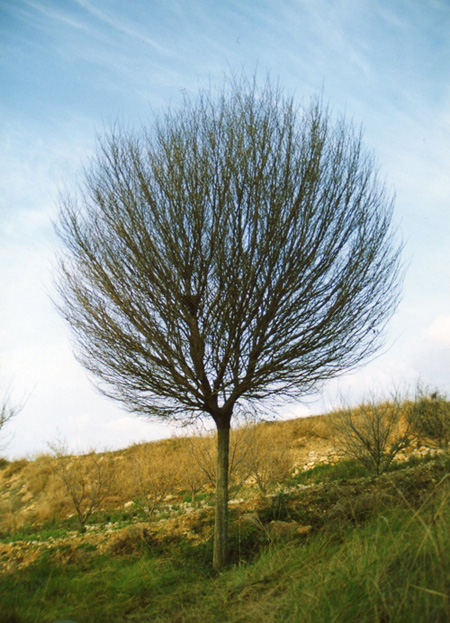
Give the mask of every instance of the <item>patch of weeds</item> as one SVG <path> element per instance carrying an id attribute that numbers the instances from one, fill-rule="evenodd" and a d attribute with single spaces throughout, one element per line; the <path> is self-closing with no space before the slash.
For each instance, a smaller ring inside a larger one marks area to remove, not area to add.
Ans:
<path id="1" fill-rule="evenodd" d="M 302 485 L 309 484 L 317 482 L 321 482 L 323 478 L 330 474 L 334 466 L 330 465 L 324 465 L 320 464 L 310 469 L 298 472 L 294 475 L 289 478 L 286 482 L 286 486 L 290 487 L 294 487 L 298 485 Z"/>
<path id="2" fill-rule="evenodd" d="M 33 540 L 44 541 L 53 538 L 58 538 L 63 537 L 72 532 L 79 531 L 79 524 L 75 516 L 69 517 L 63 519 L 53 516 L 52 518 L 41 523 L 27 523 L 20 527 L 17 531 L 12 534 L 6 534 L 2 535 L 2 542 L 12 542 L 24 540 Z"/>
<path id="3" fill-rule="evenodd" d="M 119 525 L 124 524 L 128 524 L 133 518 L 137 516 L 138 513 L 136 509 L 131 508 L 129 509 L 122 509 L 106 510 L 98 511 L 92 515 L 88 524 L 105 525 L 110 523 Z"/>
<path id="4" fill-rule="evenodd" d="M 334 468 L 330 474 L 329 481 L 340 481 L 369 477 L 373 474 L 369 470 L 355 460 L 343 460 L 332 466 Z"/>
<path id="5" fill-rule="evenodd" d="M 194 568 L 196 572 L 209 573 L 211 570 L 211 563 L 213 551 L 213 545 L 211 539 L 205 542 L 195 543 L 195 544 L 186 539 L 181 539 L 176 543 L 174 542 L 168 550 L 172 556 L 174 561 L 180 561 L 182 568 L 190 567 Z"/>
<path id="6" fill-rule="evenodd" d="M 199 506 L 203 502 L 208 503 L 212 502 L 214 496 L 210 493 L 206 492 L 202 492 L 196 493 L 192 501 L 192 493 L 188 491 L 181 492 L 182 498 L 182 503 L 193 503 Z"/>
<path id="7" fill-rule="evenodd" d="M 1 541 L 12 543 L 18 541 L 27 541 L 32 540 L 41 541 L 45 541 L 66 536 L 68 531 L 65 527 L 51 523 L 47 523 L 43 525 L 24 524 L 18 531 L 11 535 L 3 536 Z"/>
<path id="8" fill-rule="evenodd" d="M 330 482 L 348 480 L 371 476 L 370 472 L 356 461 L 352 460 L 343 460 L 335 464 L 321 464 L 292 476 L 286 484 L 290 487 L 300 485 L 313 484 L 323 482 Z"/>
<path id="9" fill-rule="evenodd" d="M 268 523 L 273 520 L 288 521 L 292 519 L 290 504 L 292 498 L 291 494 L 284 492 L 279 492 L 269 498 L 265 506 L 259 514 L 260 518 L 263 523 Z"/>
<path id="10" fill-rule="evenodd" d="M 22 614 L 20 614 L 17 607 L 13 605 L 6 605 L 2 606 L 2 610 L 0 613 L 0 623 L 34 623 L 34 619 L 28 617 L 24 618 Z"/>
<path id="11" fill-rule="evenodd" d="M 93 543 L 87 542 L 82 542 L 84 543 L 80 543 L 77 547 L 77 549 L 86 552 L 92 552 L 97 551 L 97 545 Z"/>
<path id="12" fill-rule="evenodd" d="M 135 554 L 140 554 L 147 553 L 157 548 L 158 543 L 153 534 L 141 525 L 131 525 L 122 533 L 110 543 L 108 550 L 110 554 L 121 556 L 129 556 Z"/>

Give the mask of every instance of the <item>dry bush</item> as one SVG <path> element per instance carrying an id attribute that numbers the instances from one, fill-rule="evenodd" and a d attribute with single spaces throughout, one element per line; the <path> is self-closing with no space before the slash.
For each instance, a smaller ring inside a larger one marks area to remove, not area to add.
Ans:
<path id="1" fill-rule="evenodd" d="M 266 494 L 272 487 L 288 478 L 293 466 L 293 459 L 290 447 L 290 435 L 287 429 L 277 424 L 267 423 L 255 425 L 251 422 L 230 431 L 229 488 L 231 495 L 236 495 L 245 483 L 251 478 L 255 481 L 262 493 Z M 215 433 L 207 435 L 196 435 L 185 439 L 186 447 L 196 466 L 200 469 L 209 485 L 214 488 L 216 479 L 217 441 Z"/>
<path id="2" fill-rule="evenodd" d="M 250 424 L 246 424 L 230 431 L 229 474 L 229 490 L 231 495 L 236 495 L 250 476 L 252 472 L 256 456 L 258 450 L 257 446 L 256 427 Z M 198 434 L 184 438 L 187 451 L 195 465 L 204 475 L 205 483 L 215 489 L 216 479 L 217 457 L 217 437 L 216 433 Z"/>
<path id="3" fill-rule="evenodd" d="M 193 465 L 195 470 L 199 470 L 202 474 L 204 479 L 205 485 L 209 485 L 211 488 L 215 488 L 217 451 L 216 448 L 216 436 L 214 433 L 202 434 L 198 433 L 184 438 L 184 442 L 187 454 L 187 465 Z"/>
<path id="4" fill-rule="evenodd" d="M 14 418 L 21 410 L 24 405 L 13 405 L 8 392 L 7 392 L 6 396 L 4 396 L 0 402 L 0 439 L 3 441 L 0 445 L 0 450 L 4 449 L 5 445 L 7 445 L 7 440 L 2 439 L 4 429 L 13 417 Z"/>
<path id="5" fill-rule="evenodd" d="M 0 501 L 0 533 L 9 535 L 17 532 L 27 521 L 27 516 L 23 509 L 19 496 L 14 495 Z"/>
<path id="6" fill-rule="evenodd" d="M 10 462 L 4 469 L 2 474 L 4 478 L 9 478 L 17 474 L 27 467 L 28 463 L 27 459 L 19 459 Z"/>
<path id="7" fill-rule="evenodd" d="M 259 445 L 259 437 L 258 426 L 248 422 L 242 426 L 231 431 L 230 440 L 230 491 L 235 495 L 253 474 L 260 450 Z"/>
<path id="8" fill-rule="evenodd" d="M 32 506 L 32 520 L 40 523 L 58 517 L 60 518 L 68 516 L 74 512 L 73 500 L 69 496 L 65 487 L 61 486 L 61 481 L 57 474 L 56 466 L 52 466 L 54 473 L 49 478 L 43 491 L 34 498 L 35 502 Z"/>
<path id="9" fill-rule="evenodd" d="M 65 443 L 57 442 L 49 445 L 55 456 L 55 460 L 52 464 L 55 476 L 59 479 L 63 490 L 71 504 L 79 523 L 80 531 L 85 531 L 85 524 L 94 512 L 98 510 L 112 489 L 113 483 L 112 457 L 108 454 L 98 454 L 94 452 L 85 455 L 75 456 L 69 455 Z"/>
<path id="10" fill-rule="evenodd" d="M 289 433 L 287 427 L 270 424 L 261 424 L 255 428 L 255 450 L 252 460 L 251 473 L 262 494 L 265 495 L 277 485 L 285 481 L 290 475 L 294 466 Z"/>
<path id="11" fill-rule="evenodd" d="M 53 459 L 49 457 L 40 457 L 35 460 L 23 460 L 13 463 L 12 473 L 4 484 L 2 492 L 3 496 L 0 512 L 0 530 L 10 532 L 14 532 L 26 523 L 40 522 L 61 514 L 68 506 L 67 501 L 62 491 L 60 483 L 54 474 L 54 470 L 51 466 Z M 15 480 L 11 484 L 11 477 Z"/>
<path id="12" fill-rule="evenodd" d="M 450 450 L 450 402 L 447 397 L 436 390 L 432 391 L 418 387 L 416 394 L 415 399 L 409 410 L 407 417 L 411 425 L 420 437 L 430 445 L 446 451 Z"/>
<path id="13" fill-rule="evenodd" d="M 195 503 L 195 496 L 205 488 L 210 481 L 208 476 L 197 460 L 193 460 L 191 445 L 191 443 L 196 443 L 191 439 L 186 439 L 184 443 L 180 445 L 177 461 L 179 469 L 178 482 L 181 489 L 188 490 L 191 496 L 191 502 Z"/>
<path id="14" fill-rule="evenodd" d="M 334 414 L 332 420 L 336 446 L 348 456 L 356 460 L 369 470 L 379 474 L 388 470 L 392 462 L 398 453 L 410 445 L 414 437 L 414 432 L 412 426 L 404 417 L 404 401 L 395 393 L 391 400 L 382 402 L 371 396 L 356 408 L 344 408 Z"/>
<path id="15" fill-rule="evenodd" d="M 129 462 L 128 485 L 128 496 L 132 493 L 135 500 L 140 502 L 151 516 L 157 507 L 169 494 L 173 493 L 178 485 L 179 475 L 179 467 L 175 450 L 169 444 L 143 443 L 133 447 L 127 458 Z"/>
<path id="16" fill-rule="evenodd" d="M 29 463 L 26 475 L 26 481 L 28 490 L 34 495 L 36 495 L 44 491 L 48 492 L 48 490 L 55 478 L 55 458 L 50 456 L 42 456 Z"/>
<path id="17" fill-rule="evenodd" d="M 57 474 L 56 458 L 48 455 L 43 455 L 29 462 L 27 468 L 23 474 L 23 479 L 26 485 L 26 496 L 22 501 L 30 504 L 27 509 L 28 515 L 30 520 L 40 522 L 45 521 L 57 516 L 60 517 L 72 510 L 72 505 Z"/>

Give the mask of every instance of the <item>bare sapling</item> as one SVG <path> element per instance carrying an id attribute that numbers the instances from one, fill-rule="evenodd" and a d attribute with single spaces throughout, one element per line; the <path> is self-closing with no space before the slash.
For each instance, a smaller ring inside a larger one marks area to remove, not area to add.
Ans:
<path id="1" fill-rule="evenodd" d="M 440 449 L 447 453 L 450 451 L 450 402 L 447 396 L 438 390 L 428 390 L 419 386 L 416 393 L 414 402 L 409 414 L 409 420 L 414 429 L 422 440 L 430 446 Z"/>
<path id="2" fill-rule="evenodd" d="M 236 496 L 254 470 L 259 450 L 258 443 L 258 438 L 255 424 L 247 423 L 242 426 L 230 431 L 228 477 L 228 486 L 230 495 Z M 197 434 L 185 438 L 186 447 L 192 463 L 195 467 L 190 469 L 199 469 L 208 485 L 212 488 L 216 488 L 217 435 L 213 433 L 207 434 Z"/>
<path id="3" fill-rule="evenodd" d="M 203 461 L 197 459 L 199 452 L 199 448 L 195 447 L 193 448 L 200 438 L 197 437 L 193 438 L 189 437 L 184 439 L 177 460 L 179 471 L 179 475 L 178 480 L 181 488 L 188 491 L 190 495 L 190 501 L 194 506 L 197 494 L 204 490 L 207 485 L 211 483 L 210 477 L 213 475 L 204 470 L 202 466 Z"/>
<path id="4" fill-rule="evenodd" d="M 345 407 L 340 409 L 331 420 L 336 447 L 343 451 L 345 455 L 356 460 L 367 469 L 379 475 L 388 470 L 392 462 L 399 453 L 410 445 L 414 437 L 414 431 L 408 419 L 404 417 L 404 400 L 395 392 L 389 401 L 380 401 L 372 395 L 355 408 Z"/>
<path id="5" fill-rule="evenodd" d="M 132 463 L 130 469 L 132 476 L 132 486 L 136 496 L 136 500 L 143 510 L 151 517 L 155 512 L 157 508 L 165 499 L 170 494 L 174 492 L 178 484 L 178 471 L 177 467 L 176 456 L 170 456 L 161 448 L 148 443 L 144 443 L 134 447 L 134 451 L 131 458 Z"/>
<path id="6" fill-rule="evenodd" d="M 2 442 L 0 445 L 0 450 L 3 450 L 7 443 L 3 434 L 5 429 L 10 421 L 21 411 L 22 405 L 13 404 L 8 393 L 3 399 L 0 405 L 0 434 L 2 438 L 3 436 Z"/>
<path id="7" fill-rule="evenodd" d="M 95 511 L 100 509 L 107 496 L 112 492 L 114 481 L 113 465 L 111 456 L 107 454 L 100 454 L 92 451 L 87 454 L 77 456 L 69 454 L 66 444 L 59 441 L 48 445 L 54 455 L 54 473 L 60 481 L 64 491 L 76 515 L 81 533 L 86 531 L 86 524 Z"/>
<path id="8" fill-rule="evenodd" d="M 274 428 L 269 424 L 258 425 L 256 432 L 256 445 L 258 450 L 254 457 L 254 461 L 251 473 L 261 493 L 265 496 L 276 486 L 288 479 L 291 474 L 293 467 L 293 458 L 288 437 L 283 428 L 275 433 Z"/>

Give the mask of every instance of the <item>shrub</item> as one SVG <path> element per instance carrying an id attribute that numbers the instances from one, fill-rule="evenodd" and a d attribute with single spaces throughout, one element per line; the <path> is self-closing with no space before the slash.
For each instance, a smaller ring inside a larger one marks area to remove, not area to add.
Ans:
<path id="1" fill-rule="evenodd" d="M 417 392 L 415 400 L 408 414 L 408 418 L 412 426 L 419 436 L 431 445 L 448 451 L 450 447 L 450 402 L 447 397 L 438 391 L 428 392 L 419 388 Z"/>
<path id="2" fill-rule="evenodd" d="M 287 422 L 283 422 L 282 426 L 286 428 L 290 433 L 293 439 L 293 440 L 310 442 L 309 440 L 321 439 L 326 440 L 330 439 L 332 433 L 329 414 L 328 415 L 311 416 L 299 418 Z"/>
<path id="3" fill-rule="evenodd" d="M 260 449 L 258 444 L 257 427 L 247 422 L 244 426 L 230 430 L 229 469 L 229 491 L 231 495 L 236 495 L 251 474 Z M 185 444 L 188 460 L 189 469 L 198 471 L 203 474 L 204 484 L 208 484 L 211 488 L 215 488 L 216 482 L 217 454 L 217 437 L 216 433 L 204 435 L 198 433 L 185 439 Z"/>
<path id="4" fill-rule="evenodd" d="M 53 463 L 54 473 L 61 483 L 62 487 L 76 514 L 79 524 L 80 531 L 84 532 L 86 523 L 91 516 L 101 505 L 111 491 L 113 480 L 112 462 L 111 455 L 103 455 L 92 452 L 83 456 L 70 456 L 65 445 L 59 441 L 50 445 L 56 459 Z"/>
<path id="5" fill-rule="evenodd" d="M 290 505 L 292 498 L 291 494 L 283 492 L 279 492 L 266 500 L 268 501 L 258 515 L 263 523 L 268 523 L 271 521 L 287 521 L 292 519 Z"/>
<path id="6" fill-rule="evenodd" d="M 254 455 L 250 473 L 254 477 L 260 491 L 264 496 L 277 485 L 287 480 L 291 474 L 293 467 L 293 458 L 288 437 L 285 429 L 271 425 L 266 423 L 257 427 L 256 434 L 257 450 Z"/>
<path id="7" fill-rule="evenodd" d="M 346 455 L 356 460 L 369 470 L 379 475 L 388 470 L 392 462 L 399 452 L 411 444 L 414 434 L 410 419 L 403 417 L 403 402 L 398 395 L 394 395 L 391 401 L 380 402 L 371 397 L 355 409 L 345 408 L 336 413 L 332 421 L 335 437 L 335 443 Z"/>
<path id="8" fill-rule="evenodd" d="M 289 432 L 284 428 L 266 422 L 255 425 L 251 421 L 238 428 L 231 430 L 230 441 L 229 488 L 231 495 L 236 495 L 249 478 L 253 479 L 264 496 L 276 485 L 286 480 L 293 469 L 293 459 L 290 447 Z M 188 456 L 187 470 L 200 470 L 204 475 L 206 483 L 215 486 L 217 453 L 216 435 L 197 435 L 185 438 Z"/>
<path id="9" fill-rule="evenodd" d="M 125 478 L 125 485 L 128 489 L 128 496 L 132 492 L 136 500 L 141 507 L 150 516 L 154 513 L 158 504 L 162 503 L 167 496 L 173 492 L 178 483 L 179 475 L 175 449 L 165 444 L 144 443 L 134 446 L 130 458 L 131 464 L 128 468 L 129 472 L 129 483 Z"/>

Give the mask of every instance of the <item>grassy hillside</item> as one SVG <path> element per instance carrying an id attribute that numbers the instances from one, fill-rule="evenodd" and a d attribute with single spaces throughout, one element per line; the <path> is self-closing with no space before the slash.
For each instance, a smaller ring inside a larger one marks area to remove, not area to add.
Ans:
<path id="1" fill-rule="evenodd" d="M 46 522 L 58 521 L 76 513 L 67 489 L 85 486 L 87 495 L 95 485 L 102 491 L 101 509 L 109 511 L 130 507 L 142 520 L 164 511 L 163 500 L 171 500 L 169 507 L 210 497 L 214 489 L 215 467 L 215 439 L 213 435 L 179 437 L 156 442 L 137 444 L 120 451 L 71 456 L 61 443 L 53 444 L 54 452 L 29 460 L 23 459 L 10 462 L 0 460 L 0 536 L 4 537 L 25 530 L 31 531 Z M 296 467 L 313 466 L 316 460 L 337 460 L 327 418 L 319 416 L 282 422 L 267 422 L 254 426 L 243 426 L 232 432 L 230 453 L 231 471 L 231 495 L 241 493 L 243 484 L 253 483 L 255 491 L 250 493 L 268 493 L 287 478 Z M 66 467 L 70 482 L 62 483 L 61 467 Z M 86 507 L 87 499 L 80 505 Z"/>
<path id="2" fill-rule="evenodd" d="M 210 440 L 198 442 L 201 449 L 189 447 L 193 440 L 179 439 L 133 447 L 120 452 L 95 457 L 114 474 L 101 505 L 89 516 L 83 533 L 55 469 L 58 457 L 40 457 L 33 461 L 5 462 L 0 469 L 1 534 L 0 547 L 0 623 L 48 623 L 60 619 L 71 619 L 82 623 L 151 622 L 341 622 L 442 622 L 450 620 L 450 516 L 449 461 L 445 454 L 414 450 L 392 465 L 391 471 L 376 477 L 355 461 L 342 458 L 333 446 L 329 416 L 261 426 L 259 431 L 237 433 L 235 451 L 234 498 L 230 506 L 230 565 L 217 576 L 211 570 L 213 511 L 213 493 L 204 468 L 202 484 L 189 487 L 174 466 L 194 464 L 195 455 L 205 465 L 213 447 Z M 151 482 L 136 465 L 151 458 L 155 467 L 162 458 L 170 476 L 171 491 L 152 504 Z M 255 445 L 267 455 L 265 464 L 258 463 L 261 483 L 254 468 L 250 476 L 243 457 L 251 457 Z M 85 463 L 89 457 L 63 457 L 71 468 Z M 281 448 L 289 459 L 280 470 L 281 454 L 270 456 L 270 448 Z"/>

